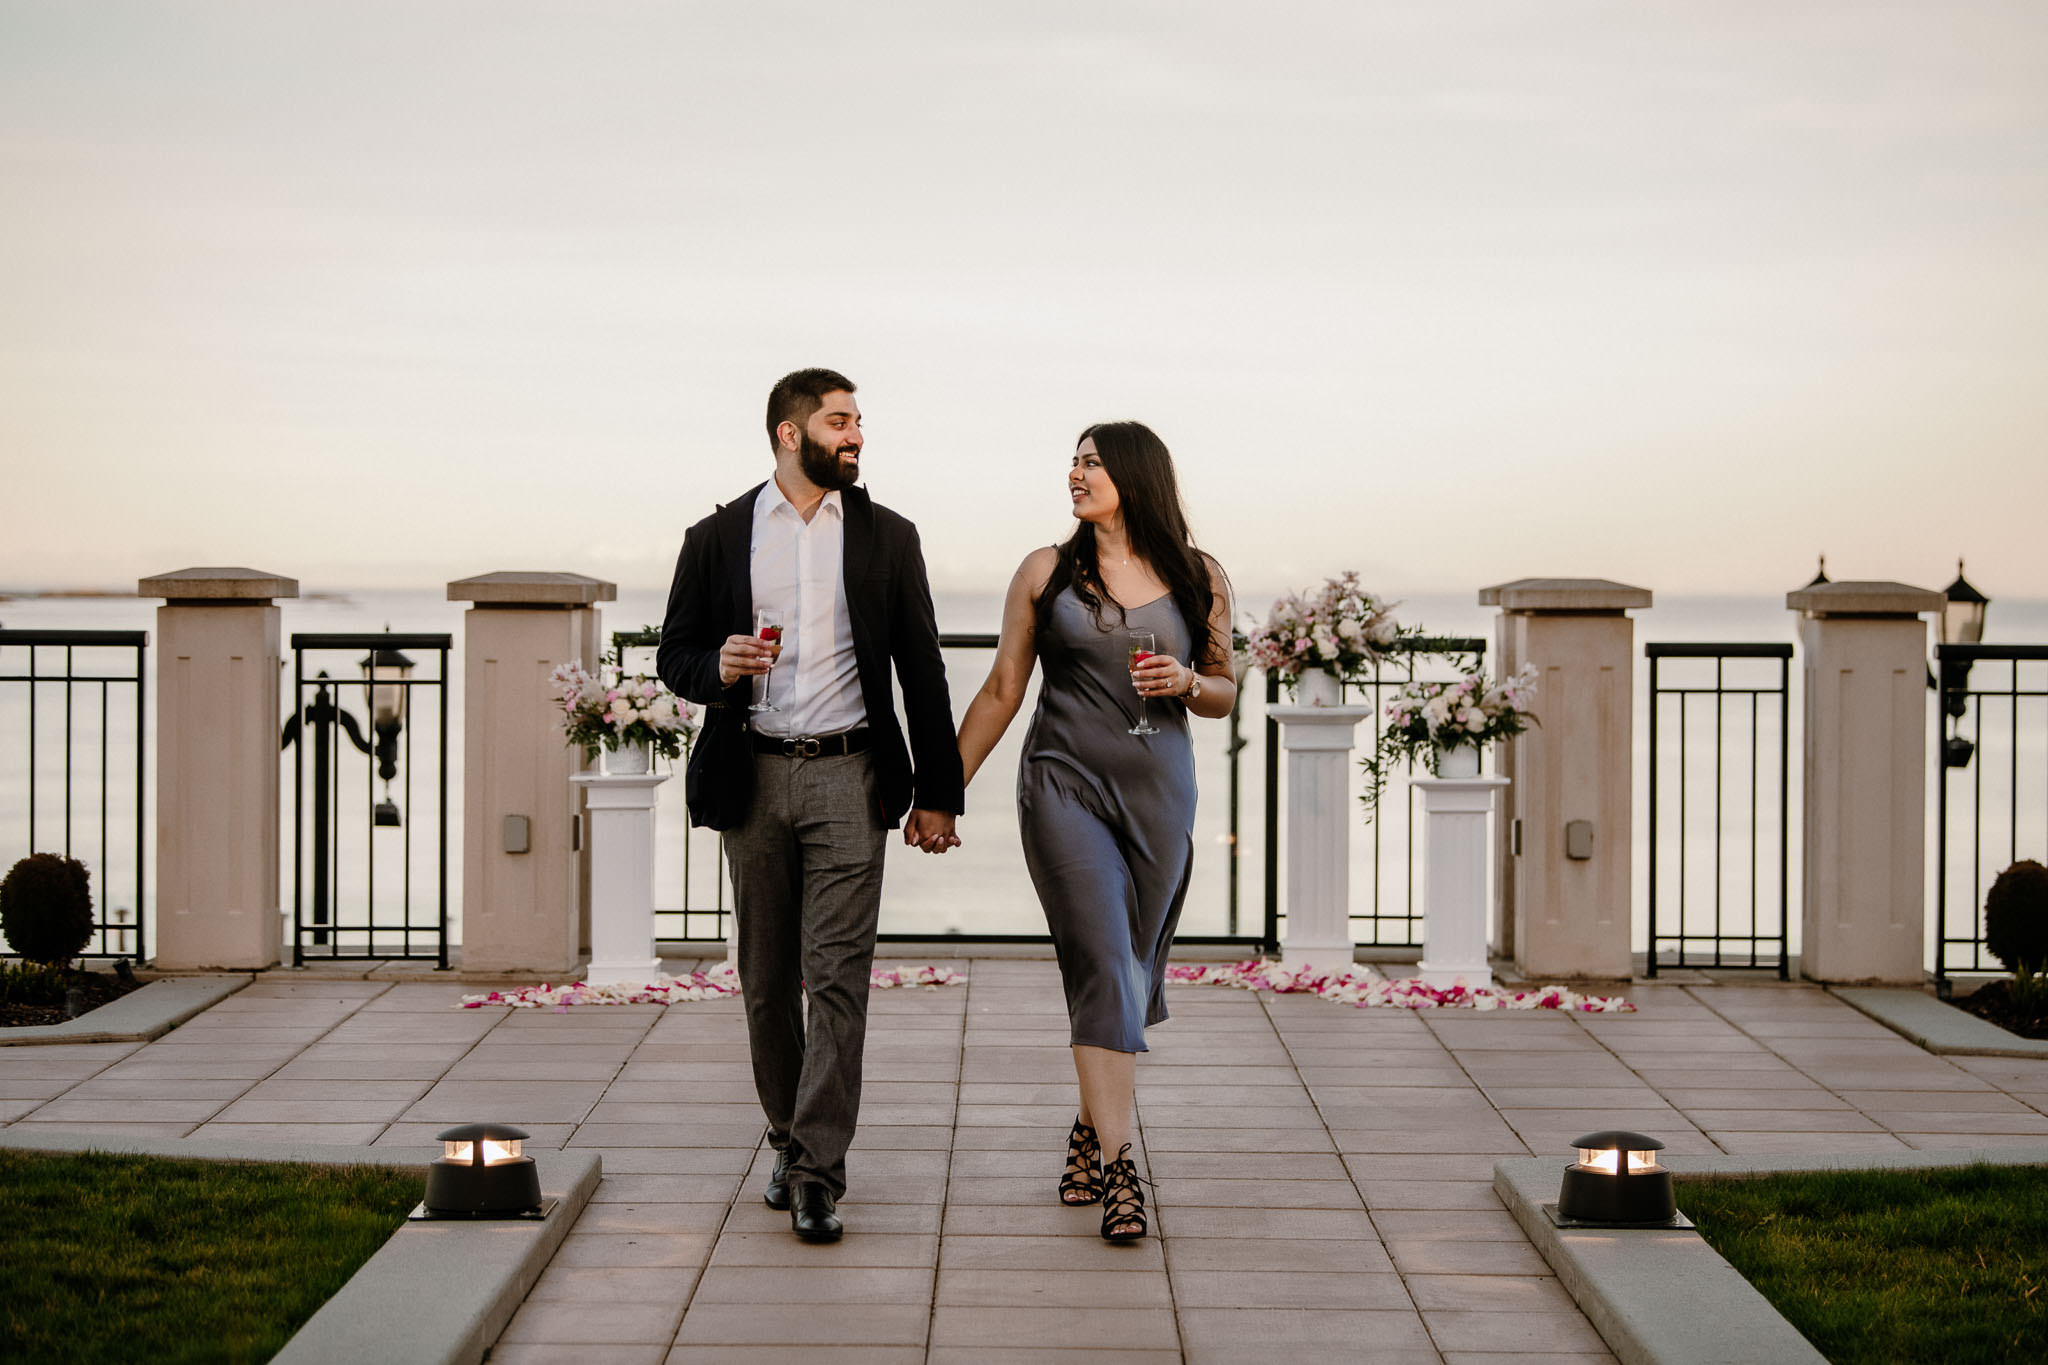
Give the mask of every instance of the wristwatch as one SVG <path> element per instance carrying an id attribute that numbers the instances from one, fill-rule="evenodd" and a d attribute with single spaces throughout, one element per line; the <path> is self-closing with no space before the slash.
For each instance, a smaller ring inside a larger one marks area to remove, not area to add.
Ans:
<path id="1" fill-rule="evenodd" d="M 1185 700 L 1192 701 L 1200 697 L 1201 687 L 1201 675 L 1197 673 L 1192 673 L 1190 684 L 1184 695 Z"/>

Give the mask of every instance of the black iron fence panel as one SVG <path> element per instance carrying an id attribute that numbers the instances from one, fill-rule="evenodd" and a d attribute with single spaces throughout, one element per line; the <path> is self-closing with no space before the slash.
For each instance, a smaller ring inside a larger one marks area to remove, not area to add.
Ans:
<path id="1" fill-rule="evenodd" d="M 882 930 L 882 942 L 942 940 L 964 944 L 1043 944 L 1050 941 L 1046 932 L 985 932 L 972 927 L 999 915 L 979 905 L 948 906 L 954 886 L 1000 884 L 1013 902 L 1033 901 L 1006 822 L 1012 818 L 1006 788 L 994 771 L 986 771 L 975 788 L 963 835 L 996 871 L 978 876 L 948 875 L 948 859 L 958 865 L 960 852 L 934 860 L 934 874 L 924 875 L 923 858 L 890 873 L 885 889 L 884 924 L 896 920 L 908 927 Z M 719 840 L 712 832 L 688 826 L 680 800 L 662 802 L 657 814 L 658 860 L 665 861 L 676 846 L 682 850 L 679 881 L 671 864 L 657 867 L 656 937 L 659 942 L 682 945 L 723 943 L 730 927 L 729 889 Z M 1204 890 L 1215 892 L 1204 849 L 1212 844 L 1224 857 L 1220 904 L 1184 911 L 1178 943 L 1240 946 L 1251 952 L 1274 939 L 1271 918 L 1248 932 L 1240 926 L 1240 872 L 1244 845 L 1239 836 L 1240 753 L 1246 746 L 1239 712 L 1232 712 L 1226 733 L 1227 806 L 1221 814 L 1206 805 L 1198 819 L 1198 865 Z M 948 654 L 955 710 L 963 709 L 978 683 L 978 670 L 958 666 L 969 661 L 984 666 L 1000 639 L 993 633 L 941 633 L 940 646 Z M 629 673 L 653 673 L 659 630 L 613 631 L 607 661 Z M 1007 738 L 1018 740 L 1034 700 L 1028 694 Z M 996 769 L 1002 750 L 985 765 Z M 1209 923 L 1222 932 L 1205 932 Z"/>
<path id="2" fill-rule="evenodd" d="M 280 742 L 291 758 L 287 780 L 293 806 L 293 961 L 421 959 L 448 966 L 449 722 L 449 634 L 294 633 L 294 680 Z"/>
<path id="3" fill-rule="evenodd" d="M 1773 967 L 1782 979 L 1789 973 L 1790 643 L 1647 643 L 1648 675 L 1648 976 L 1665 967 Z"/>
<path id="4" fill-rule="evenodd" d="M 2002 869 L 2025 858 L 2048 862 L 2048 645 L 1941 644 L 1936 647 L 1941 717 L 1932 762 L 1936 776 L 1935 897 L 1939 935 L 1934 959 L 1938 991 L 1949 994 L 1951 973 L 2005 970 L 1984 947 L 1983 910 L 1988 887 Z"/>
<path id="5" fill-rule="evenodd" d="M 1405 949 L 1422 947 L 1424 914 L 1419 798 L 1410 772 L 1396 771 L 1376 808 L 1371 822 L 1354 831 L 1350 888 L 1352 937 L 1359 945 Z M 1364 677 L 1345 683 L 1340 696 L 1345 703 L 1371 706 L 1371 716 L 1358 725 L 1356 751 L 1361 757 L 1375 751 L 1384 732 L 1386 703 L 1402 688 L 1414 682 L 1453 681 L 1483 661 L 1488 643 L 1479 637 L 1423 637 L 1403 640 Z M 1268 951 L 1278 950 L 1284 916 L 1280 904 L 1281 799 L 1280 724 L 1269 712 L 1281 699 L 1281 681 L 1270 675 L 1265 678 L 1264 819 L 1264 941 Z"/>
<path id="6" fill-rule="evenodd" d="M 54 852 L 82 861 L 91 875 L 95 929 L 84 956 L 143 960 L 146 953 L 146 631 L 0 630 L 0 872 L 31 852 Z"/>

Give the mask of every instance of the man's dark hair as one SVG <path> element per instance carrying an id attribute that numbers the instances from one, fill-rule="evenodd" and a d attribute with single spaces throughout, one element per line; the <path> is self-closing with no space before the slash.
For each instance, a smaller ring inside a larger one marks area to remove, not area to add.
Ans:
<path id="1" fill-rule="evenodd" d="M 820 407 L 826 394 L 836 391 L 856 392 L 855 385 L 841 374 L 826 368 L 805 368 L 786 375 L 772 387 L 767 404 L 766 427 L 772 447 L 777 446 L 777 428 L 785 421 L 793 422 L 801 431 Z"/>

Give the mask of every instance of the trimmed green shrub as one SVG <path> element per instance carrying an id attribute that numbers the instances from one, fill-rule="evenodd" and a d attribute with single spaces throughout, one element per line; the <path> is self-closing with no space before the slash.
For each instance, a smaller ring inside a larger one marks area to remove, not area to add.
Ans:
<path id="1" fill-rule="evenodd" d="M 2005 869 L 1993 882 L 1985 903 L 1986 947 L 2004 966 L 2018 974 L 2032 974 L 2048 966 L 2048 867 L 2034 860 L 2022 860 Z"/>
<path id="2" fill-rule="evenodd" d="M 29 961 L 62 966 L 78 955 L 90 942 L 94 929 L 88 871 L 80 861 L 59 855 L 39 852 L 22 859 L 0 881 L 0 927 L 13 951 Z"/>

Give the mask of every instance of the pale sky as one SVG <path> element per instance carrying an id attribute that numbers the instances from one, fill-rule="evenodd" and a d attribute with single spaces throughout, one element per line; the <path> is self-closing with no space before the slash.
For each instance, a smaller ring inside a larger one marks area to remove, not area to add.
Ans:
<path id="1" fill-rule="evenodd" d="M 1369 3 L 557 3 L 0 2 L 0 588 L 111 585 L 190 564 L 248 564 L 321 588 L 418 585 L 509 567 L 572 570 L 659 588 L 685 526 L 768 473 L 764 394 L 786 369 L 829 364 L 860 384 L 870 491 L 920 523 L 936 586 L 987 589 L 1070 524 L 1063 470 L 1081 427 L 1119 416 L 1150 422 L 1176 453 L 1197 535 L 1245 585 L 1301 585 L 1349 567 L 1394 597 L 1537 575 L 1609 576 L 1667 593 L 1772 593 L 1803 583 L 1823 549 L 1833 576 L 1945 585 L 1958 553 L 1993 597 L 2048 597 L 2048 6 L 2034 0 Z"/>

